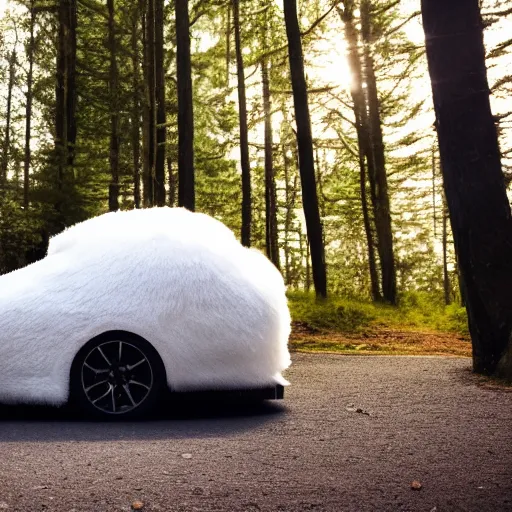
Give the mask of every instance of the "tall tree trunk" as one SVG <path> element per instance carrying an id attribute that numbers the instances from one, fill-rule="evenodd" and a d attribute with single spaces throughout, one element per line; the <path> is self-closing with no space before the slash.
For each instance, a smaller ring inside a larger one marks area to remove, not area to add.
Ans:
<path id="1" fill-rule="evenodd" d="M 231 52 L 231 3 L 228 3 L 226 7 L 226 53 L 225 57 L 226 61 L 226 89 L 229 90 L 230 86 L 230 74 Z"/>
<path id="2" fill-rule="evenodd" d="M 448 216 L 449 216 L 447 208 L 446 201 L 443 194 L 442 222 L 442 242 L 443 264 L 443 281 L 444 299 L 445 305 L 449 305 L 451 302 L 450 286 L 450 282 L 448 270 L 447 246 L 447 230 Z"/>
<path id="3" fill-rule="evenodd" d="M 344 24 L 349 66 L 353 77 L 351 89 L 351 95 L 353 106 L 358 144 L 359 166 L 360 171 L 359 176 L 363 222 L 367 241 L 368 261 L 370 277 L 370 286 L 372 299 L 377 302 L 382 299 L 379 287 L 379 279 L 375 256 L 375 249 L 372 219 L 368 206 L 367 193 L 367 167 L 369 176 L 375 175 L 374 164 L 371 154 L 370 131 L 363 85 L 363 78 L 361 56 L 359 51 L 358 36 L 354 21 L 354 4 L 346 1 L 344 10 L 337 9 Z M 370 190 L 376 190 L 370 182 Z"/>
<path id="4" fill-rule="evenodd" d="M 176 203 L 176 174 L 173 169 L 171 157 L 167 155 L 168 183 L 169 181 L 169 196 L 168 200 L 169 202 L 169 206 L 174 207 Z"/>
<path id="5" fill-rule="evenodd" d="M 373 301 L 380 301 L 382 298 L 380 293 L 377 268 L 375 258 L 375 249 L 371 224 L 371 220 L 368 206 L 367 195 L 367 189 L 366 168 L 364 160 L 364 156 L 361 147 L 359 149 L 360 189 L 363 220 L 367 242 L 368 258 L 371 294 Z"/>
<path id="6" fill-rule="evenodd" d="M 155 10 L 155 83 L 156 89 L 155 93 L 156 109 L 156 145 L 155 168 L 155 201 L 158 206 L 164 206 L 166 201 L 165 180 L 166 146 L 166 128 L 165 81 L 164 58 L 164 0 L 154 0 Z"/>
<path id="7" fill-rule="evenodd" d="M 69 30 L 67 36 L 67 70 L 68 68 L 67 76 L 68 88 L 66 100 L 67 120 L 67 162 L 68 168 L 72 168 L 75 162 L 75 151 L 77 131 L 76 120 L 76 45 L 77 9 L 76 0 L 68 0 L 69 4 Z M 70 177 L 73 178 L 73 173 Z"/>
<path id="8" fill-rule="evenodd" d="M 131 37 L 131 48 L 132 68 L 133 72 L 132 79 L 132 112 L 131 116 L 132 138 L 133 170 L 134 200 L 134 205 L 137 209 L 141 207 L 140 159 L 140 73 L 139 50 L 138 40 L 139 36 L 139 30 L 140 2 L 135 4 L 132 16 Z"/>
<path id="9" fill-rule="evenodd" d="M 285 196 L 285 209 L 284 232 L 284 241 L 285 269 L 284 277 L 286 286 L 290 284 L 290 247 L 289 240 L 292 216 L 292 193 L 290 183 L 290 166 L 288 157 L 286 151 L 286 145 L 283 141 L 283 137 L 282 135 L 281 153 L 282 151 L 284 174 Z"/>
<path id="10" fill-rule="evenodd" d="M 320 157 L 319 153 L 318 146 L 314 146 L 314 160 L 316 175 L 316 179 L 319 198 L 319 209 L 321 218 L 325 218 L 326 214 L 325 203 L 325 198 L 323 184 L 323 180 L 321 168 Z M 324 247 L 325 245 L 325 230 L 324 232 Z"/>
<path id="11" fill-rule="evenodd" d="M 235 45 L 237 69 L 237 82 L 238 92 L 239 114 L 240 146 L 242 181 L 242 205 L 241 210 L 242 216 L 241 241 L 244 246 L 250 247 L 251 243 L 252 208 L 251 187 L 251 173 L 249 157 L 248 134 L 246 94 L 243 56 L 242 55 L 240 27 L 240 11 L 239 6 L 240 0 L 232 0 L 233 10 L 233 19 L 235 38 Z M 229 19 L 229 9 L 228 11 L 228 21 Z"/>
<path id="12" fill-rule="evenodd" d="M 143 169 L 144 203 L 145 207 L 152 207 L 155 203 L 155 139 L 156 135 L 155 88 L 155 23 L 154 12 L 155 0 L 145 0 L 144 31 L 143 43 L 144 51 L 144 88 L 143 127 L 143 135 L 144 139 L 143 144 L 144 162 Z"/>
<path id="13" fill-rule="evenodd" d="M 7 91 L 6 120 L 0 165 L 0 185 L 5 186 L 7 182 L 7 174 L 11 143 L 11 128 L 12 106 L 12 100 L 15 77 L 17 59 L 16 52 L 16 45 L 14 45 L 9 60 L 9 75 Z"/>
<path id="14" fill-rule="evenodd" d="M 23 203 L 26 212 L 29 207 L 30 170 L 31 164 L 31 149 L 30 145 L 31 141 L 32 115 L 33 93 L 33 70 L 35 46 L 35 39 L 34 35 L 35 19 L 36 15 L 34 7 L 34 0 L 31 0 L 30 7 L 29 43 L 27 53 L 28 66 L 27 81 L 27 87 L 25 113 L 25 141 L 24 156 Z"/>
<path id="15" fill-rule="evenodd" d="M 110 114 L 110 123 L 111 127 L 110 134 L 110 149 L 109 158 L 111 177 L 111 181 L 109 187 L 109 211 L 117 211 L 119 208 L 119 146 L 120 140 L 118 128 L 119 120 L 118 95 L 119 95 L 118 84 L 117 50 L 116 45 L 115 8 L 114 0 L 107 0 L 108 18 L 108 39 L 110 63 L 109 68 L 109 92 Z"/>
<path id="16" fill-rule="evenodd" d="M 300 166 L 303 204 L 310 248 L 313 271 L 313 278 L 317 296 L 327 298 L 327 283 L 321 219 L 320 219 L 315 179 L 311 125 L 310 120 L 307 89 L 306 84 L 300 30 L 297 15 L 297 9 L 296 0 L 289 0 L 284 2 L 284 10 L 286 29 L 288 41 L 288 48 L 297 130 L 297 136 Z"/>
<path id="17" fill-rule="evenodd" d="M 194 155 L 193 97 L 192 92 L 191 58 L 190 43 L 190 27 L 188 7 L 188 0 L 175 0 L 176 32 L 177 60 L 178 117 L 178 171 L 179 179 L 178 204 L 194 212 L 195 206 Z"/>
<path id="18" fill-rule="evenodd" d="M 431 164 L 432 170 L 432 196 L 433 218 L 433 235 L 435 240 L 437 233 L 437 220 L 436 197 L 436 163 L 435 148 L 432 148 L 432 160 Z"/>
<path id="19" fill-rule="evenodd" d="M 72 173 L 66 171 L 73 169 L 77 131 L 76 122 L 76 31 L 77 24 L 76 11 L 76 0 L 60 0 L 58 11 L 59 31 L 58 31 L 56 100 L 55 133 L 55 145 L 57 157 L 57 188 L 59 193 L 55 205 L 57 216 L 55 230 L 59 231 L 65 228 L 66 222 L 64 210 L 64 186 L 66 180 L 72 181 Z"/>
<path id="20" fill-rule="evenodd" d="M 77 42 L 77 4 L 76 0 L 67 0 L 69 7 L 69 28 L 67 31 L 66 58 L 67 62 L 67 92 L 66 99 L 67 121 L 67 165 L 70 170 L 74 165 L 76 140 L 77 135 L 76 114 L 76 101 L 77 97 L 76 88 L 76 64 Z"/>
<path id="21" fill-rule="evenodd" d="M 273 141 L 270 92 L 268 62 L 265 58 L 261 61 L 262 79 L 262 87 L 264 118 L 264 152 L 265 156 L 264 160 L 265 164 L 265 203 L 266 207 L 265 211 L 266 225 L 266 251 L 268 257 L 278 269 L 280 268 L 278 238 L 277 223 L 277 198 L 273 162 Z"/>
<path id="22" fill-rule="evenodd" d="M 363 85 L 362 66 L 358 43 L 358 38 L 353 15 L 354 7 L 352 3 L 345 2 L 345 9 L 339 12 L 345 26 L 345 35 L 348 48 L 348 60 L 353 78 L 351 93 L 355 118 L 358 143 L 360 178 L 360 186 L 363 221 L 367 241 L 368 259 L 372 300 L 376 301 L 381 300 L 377 267 L 375 259 L 375 247 L 373 238 L 372 219 L 369 212 L 366 185 L 367 179 L 366 166 L 368 166 L 370 176 L 375 174 L 373 160 L 370 156 L 369 124 Z"/>
<path id="23" fill-rule="evenodd" d="M 470 331 L 473 345 L 473 367 L 476 372 L 490 374 L 495 373 L 512 379 L 512 225 L 511 209 L 507 198 L 495 125 L 490 106 L 483 37 L 483 25 L 478 0 L 422 0 L 422 12 L 429 70 L 431 81 L 445 190 L 457 255 L 464 283 Z"/>
<path id="24" fill-rule="evenodd" d="M 67 76 L 68 72 L 66 55 L 67 35 L 69 28 L 69 19 L 68 15 L 69 5 L 69 0 L 60 0 L 58 13 L 59 17 L 58 48 L 57 46 L 56 69 L 57 78 L 56 85 L 56 100 L 55 123 L 55 147 L 57 159 L 57 189 L 62 192 L 65 168 L 67 141 L 67 119 L 66 98 L 68 91 L 68 87 Z M 61 208 L 61 199 L 60 196 L 55 207 L 58 212 Z"/>
<path id="25" fill-rule="evenodd" d="M 142 37 L 143 59 L 143 90 L 142 113 L 142 172 L 143 194 L 143 203 L 144 207 L 149 207 L 153 206 L 152 178 L 152 140 L 151 136 L 153 123 L 152 122 L 151 97 L 150 86 L 150 60 L 148 30 L 148 6 L 149 0 L 140 0 L 140 7 L 142 15 Z"/>
<path id="26" fill-rule="evenodd" d="M 305 287 L 305 291 L 309 293 L 311 286 L 311 274 L 310 257 L 311 259 L 310 250 L 310 245 L 306 235 L 306 266 Z"/>
<path id="27" fill-rule="evenodd" d="M 389 199 L 385 161 L 385 156 L 380 109 L 373 59 L 371 49 L 373 42 L 371 12 L 371 0 L 362 0 L 361 7 L 361 26 L 364 48 L 365 77 L 368 102 L 368 116 L 370 132 L 371 152 L 375 170 L 375 221 L 382 278 L 382 292 L 384 300 L 392 304 L 397 304 L 396 274 Z"/>

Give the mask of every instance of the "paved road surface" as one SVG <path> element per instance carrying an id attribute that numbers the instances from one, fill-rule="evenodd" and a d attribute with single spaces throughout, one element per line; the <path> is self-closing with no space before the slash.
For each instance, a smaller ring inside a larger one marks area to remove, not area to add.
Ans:
<path id="1" fill-rule="evenodd" d="M 148 422 L 123 424 L 83 422 L 46 409 L 0 409 L 0 511 L 129 511 L 134 500 L 142 500 L 145 511 L 356 511 L 495 512 L 512 510 L 512 392 L 479 387 L 470 372 L 467 358 L 362 357 L 297 354 L 288 376 L 292 384 L 283 403 L 244 410 L 224 406 L 220 412 L 181 410 Z M 422 490 L 411 490 L 412 480 L 421 481 Z"/>

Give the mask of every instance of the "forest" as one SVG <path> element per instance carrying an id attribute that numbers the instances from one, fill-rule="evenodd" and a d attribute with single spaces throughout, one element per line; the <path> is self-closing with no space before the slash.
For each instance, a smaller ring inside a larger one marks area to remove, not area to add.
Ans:
<path id="1" fill-rule="evenodd" d="M 44 257 L 49 238 L 71 225 L 107 211 L 158 206 L 182 206 L 212 215 L 230 227 L 245 245 L 263 250 L 281 272 L 290 292 L 315 291 L 318 297 L 335 296 L 395 306 L 418 297 L 441 306 L 475 304 L 469 316 L 474 351 L 479 345 L 481 296 L 471 288 L 471 243 L 452 235 L 452 226 L 463 226 L 456 216 L 459 207 L 471 210 L 469 191 L 460 202 L 456 196 L 461 190 L 455 179 L 448 181 L 454 159 L 452 135 L 438 123 L 447 103 L 436 100 L 437 81 L 431 81 L 433 72 L 455 74 L 462 42 L 445 52 L 455 60 L 436 66 L 447 47 L 427 49 L 428 31 L 442 30 L 427 21 L 443 10 L 441 1 L 385 0 L 197 0 L 12 0 L 1 5 L 0 72 L 0 273 L 7 273 Z M 483 34 L 485 49 L 481 61 L 471 56 L 485 82 L 478 82 L 493 107 L 486 133 L 498 133 L 496 179 L 504 192 L 512 180 L 512 1 L 482 0 L 459 22 L 478 29 L 468 48 Z M 464 1 L 444 8 L 447 24 L 438 40 L 458 34 L 451 17 Z M 501 331 L 499 346 L 479 370 L 493 372 L 507 344 Z M 457 124 L 457 129 L 482 121 L 475 108 Z M 493 302 L 497 315 L 485 325 L 499 325 L 508 308 Z M 481 153 L 469 145 L 460 151 L 470 163 L 478 160 Z M 491 214 L 473 222 L 495 222 Z M 441 87 L 437 94 L 456 94 Z M 496 289 L 489 285 L 488 295 L 494 297 Z M 460 82 L 460 91 L 472 85 Z M 512 274 L 504 262 L 502 272 Z"/>

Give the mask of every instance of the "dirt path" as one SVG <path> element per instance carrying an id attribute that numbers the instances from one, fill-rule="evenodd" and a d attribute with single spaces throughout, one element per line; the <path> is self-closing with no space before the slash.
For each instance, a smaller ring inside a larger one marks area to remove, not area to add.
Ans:
<path id="1" fill-rule="evenodd" d="M 375 328 L 370 332 L 362 334 L 344 334 L 333 332 L 316 332 L 301 324 L 294 322 L 290 343 L 293 350 L 303 352 L 318 352 L 356 354 L 372 354 L 377 355 L 381 354 L 400 355 L 452 355 L 460 357 L 471 357 L 471 344 L 469 339 L 457 334 L 428 331 L 409 330 L 386 327 Z"/>
<path id="2" fill-rule="evenodd" d="M 80 422 L 46 409 L 0 410 L 0 510 L 25 512 L 40 511 L 92 512 L 129 511 L 131 503 L 140 499 L 146 511 L 228 511 L 321 511 L 338 512 L 353 511 L 498 512 L 512 510 L 512 392 L 482 387 L 470 373 L 468 359 L 435 357 L 366 357 L 296 354 L 288 376 L 292 384 L 283 403 L 242 411 L 230 408 L 215 412 L 200 409 L 195 416 L 186 411 L 163 413 L 159 420 L 140 423 L 110 424 Z M 410 489 L 414 479 L 422 484 L 421 490 Z"/>

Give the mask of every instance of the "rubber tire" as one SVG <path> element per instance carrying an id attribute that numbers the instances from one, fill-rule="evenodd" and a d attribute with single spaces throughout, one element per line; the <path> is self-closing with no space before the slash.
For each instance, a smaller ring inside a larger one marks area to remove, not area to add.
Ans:
<path id="1" fill-rule="evenodd" d="M 167 387 L 167 382 L 165 368 L 159 354 L 149 342 L 135 334 L 124 331 L 111 331 L 93 338 L 82 347 L 75 357 L 70 372 L 70 398 L 69 403 L 74 411 L 82 417 L 113 421 L 120 421 L 136 419 L 141 419 L 152 416 Z M 153 374 L 153 387 L 143 402 L 134 409 L 121 414 L 109 414 L 98 409 L 89 401 L 83 389 L 81 381 L 81 368 L 88 354 L 97 346 L 110 341 L 123 341 L 131 344 L 143 352 L 150 364 Z"/>

